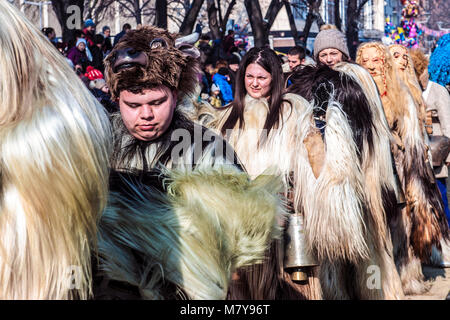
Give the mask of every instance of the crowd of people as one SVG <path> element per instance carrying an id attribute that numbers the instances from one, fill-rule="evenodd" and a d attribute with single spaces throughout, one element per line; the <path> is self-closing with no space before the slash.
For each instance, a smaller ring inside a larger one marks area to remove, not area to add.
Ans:
<path id="1" fill-rule="evenodd" d="M 294 47 L 285 56 L 267 47 L 246 49 L 235 44 L 232 30 L 222 40 L 212 40 L 196 28 L 197 37 L 182 37 L 148 25 L 133 30 L 127 27 L 106 46 L 107 30 L 96 36 L 94 23 L 89 20 L 68 46 L 60 47 L 51 29 L 42 30 L 49 41 L 13 6 L 0 1 L 0 20 L 5 21 L 5 32 L 0 32 L 0 39 L 5 49 L 0 52 L 0 121 L 0 187 L 0 298 L 9 299 L 273 299 L 405 299 L 405 295 L 425 293 L 430 288 L 421 268 L 426 264 L 448 268 L 450 237 L 446 184 L 449 162 L 448 115 L 450 106 L 448 64 L 450 34 L 442 37 L 431 57 L 396 44 L 388 47 L 379 42 L 361 43 L 353 60 L 349 53 L 343 33 L 328 24 L 316 37 L 312 58 L 304 47 Z M 68 271 L 71 280 L 77 271 L 76 284 L 67 286 Z"/>
<path id="2" fill-rule="evenodd" d="M 41 29 L 44 34 L 66 58 L 67 61 L 81 79 L 94 95 L 109 112 L 114 112 L 117 108 L 116 104 L 112 101 L 109 93 L 109 89 L 105 82 L 104 73 L 105 69 L 104 60 L 106 56 L 110 53 L 112 49 L 124 35 L 132 29 L 130 24 L 126 23 L 123 26 L 121 32 L 114 36 L 114 41 L 112 42 L 111 30 L 109 26 L 103 26 L 102 32 L 96 33 L 96 25 L 91 18 L 84 22 L 84 28 L 81 30 L 73 30 L 72 37 L 66 42 L 58 41 L 54 28 L 49 27 Z"/>

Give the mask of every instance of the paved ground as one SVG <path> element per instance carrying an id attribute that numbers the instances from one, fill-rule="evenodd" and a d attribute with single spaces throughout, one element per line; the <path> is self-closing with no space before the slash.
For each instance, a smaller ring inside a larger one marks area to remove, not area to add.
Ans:
<path id="1" fill-rule="evenodd" d="M 423 272 L 427 280 L 431 281 L 432 286 L 429 292 L 423 295 L 414 295 L 406 296 L 406 300 L 445 300 L 450 292 L 450 268 L 436 268 L 427 266 L 423 268 Z"/>

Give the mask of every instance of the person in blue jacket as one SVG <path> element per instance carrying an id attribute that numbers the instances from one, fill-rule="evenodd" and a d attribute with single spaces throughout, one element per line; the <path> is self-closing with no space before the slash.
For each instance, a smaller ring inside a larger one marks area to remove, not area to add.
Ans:
<path id="1" fill-rule="evenodd" d="M 219 69 L 217 73 L 213 76 L 213 83 L 217 85 L 219 87 L 220 91 L 220 96 L 222 101 L 222 105 L 225 105 L 233 101 L 233 97 L 232 90 L 231 86 L 229 82 L 229 77 L 228 75 L 229 71 L 228 69 L 223 67 Z"/>

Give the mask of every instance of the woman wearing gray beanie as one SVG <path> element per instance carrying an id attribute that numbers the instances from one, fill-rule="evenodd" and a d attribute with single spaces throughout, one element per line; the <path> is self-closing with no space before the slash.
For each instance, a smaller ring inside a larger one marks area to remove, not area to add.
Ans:
<path id="1" fill-rule="evenodd" d="M 315 61 L 319 64 L 324 64 L 332 67 L 339 62 L 344 61 L 349 61 L 350 59 L 349 51 L 348 50 L 345 37 L 343 33 L 336 29 L 327 29 L 319 32 L 315 39 L 314 46 L 314 57 Z"/>

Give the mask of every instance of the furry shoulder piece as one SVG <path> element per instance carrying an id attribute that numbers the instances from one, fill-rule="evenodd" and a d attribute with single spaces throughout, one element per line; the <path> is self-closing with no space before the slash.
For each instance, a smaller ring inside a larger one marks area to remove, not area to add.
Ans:
<path id="1" fill-rule="evenodd" d="M 36 27 L 15 8 L 5 1 L 0 1 L 0 48 L 0 258 L 0 299 L 51 299 L 88 298 L 91 290 L 91 248 L 95 247 L 98 219 L 107 201 L 108 171 L 108 162 L 111 146 L 111 130 L 105 111 L 72 70 L 63 57 Z M 78 281 L 71 285 L 72 271 Z"/>
<path id="2" fill-rule="evenodd" d="M 122 90 L 138 90 L 164 85 L 172 89 L 177 89 L 179 93 L 179 99 L 193 92 L 198 81 L 198 74 L 200 71 L 197 59 L 197 49 L 185 44 L 179 45 L 176 41 L 176 35 L 172 34 L 165 30 L 149 26 L 145 26 L 137 30 L 133 30 L 126 34 L 105 59 L 105 68 L 106 76 L 111 93 L 113 99 L 117 98 Z"/>
<path id="3" fill-rule="evenodd" d="M 386 217 L 397 216 L 395 191 L 396 187 L 390 151 L 390 134 L 376 86 L 371 77 L 363 68 L 354 64 L 345 63 L 336 65 L 333 70 L 327 67 L 305 67 L 294 73 L 293 82 L 289 89 L 310 99 L 312 103 L 300 124 L 300 141 L 304 141 L 307 136 L 317 130 L 323 131 L 323 145 L 307 145 L 299 149 L 300 177 L 307 181 L 307 187 L 301 190 L 301 201 L 305 214 L 305 236 L 311 251 L 315 252 L 320 262 L 321 268 L 320 278 L 324 297 L 328 299 L 397 299 L 403 296 L 400 281 L 392 257 L 392 247 L 387 228 Z M 368 289 L 367 284 L 368 275 L 367 270 L 372 266 L 380 268 L 382 277 L 380 290 Z M 323 148 L 323 165 L 318 175 L 312 176 L 310 166 L 312 166 L 310 154 L 314 148 Z"/>
<path id="4" fill-rule="evenodd" d="M 139 288 L 141 295 L 147 299 L 162 299 L 174 296 L 165 294 L 163 287 L 168 281 L 184 292 L 189 299 L 225 299 L 231 275 L 237 268 L 262 262 L 265 253 L 272 240 L 280 237 L 281 232 L 278 221 L 285 216 L 282 202 L 278 196 L 281 186 L 279 179 L 270 175 L 261 176 L 251 181 L 245 173 L 229 167 L 221 170 L 207 169 L 203 170 L 167 172 L 168 177 L 163 186 L 167 193 L 162 192 L 157 179 L 140 185 L 122 178 L 119 187 L 112 185 L 114 191 L 111 195 L 109 204 L 100 222 L 99 247 L 101 262 L 100 269 L 111 279 L 125 282 Z M 140 263 L 136 261 L 137 256 L 142 258 Z"/>
<path id="5" fill-rule="evenodd" d="M 193 108 L 186 113 L 189 119 L 210 129 L 217 131 L 219 125 L 220 119 L 224 117 L 224 114 L 228 114 L 231 108 L 227 107 L 217 108 L 211 105 L 208 101 L 203 100 L 200 102 L 193 102 Z"/>

